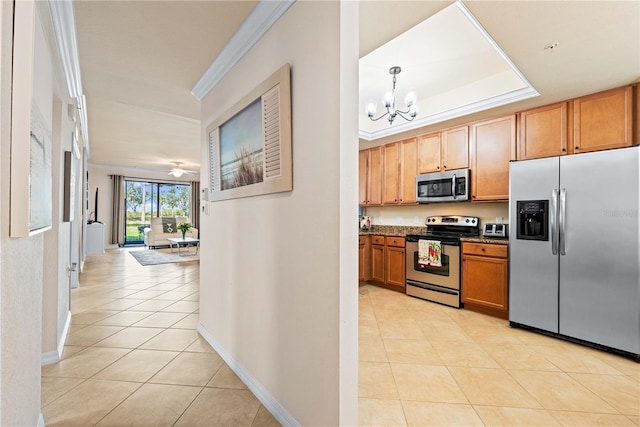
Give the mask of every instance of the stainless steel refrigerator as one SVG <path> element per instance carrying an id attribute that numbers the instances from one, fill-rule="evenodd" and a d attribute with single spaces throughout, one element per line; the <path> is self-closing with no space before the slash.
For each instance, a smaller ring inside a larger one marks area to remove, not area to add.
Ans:
<path id="1" fill-rule="evenodd" d="M 509 319 L 512 325 L 523 325 L 619 350 L 636 355 L 640 354 L 640 181 L 640 146 L 622 149 L 516 162 L 510 163 L 510 232 Z"/>

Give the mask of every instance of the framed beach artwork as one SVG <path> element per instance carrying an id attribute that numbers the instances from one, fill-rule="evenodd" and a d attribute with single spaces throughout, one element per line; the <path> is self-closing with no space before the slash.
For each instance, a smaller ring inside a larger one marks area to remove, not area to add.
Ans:
<path id="1" fill-rule="evenodd" d="M 215 201 L 254 196 L 292 190 L 292 165 L 290 79 L 290 65 L 285 64 L 218 119 L 206 127 L 209 140 L 209 175 L 210 181 L 209 200 Z"/>

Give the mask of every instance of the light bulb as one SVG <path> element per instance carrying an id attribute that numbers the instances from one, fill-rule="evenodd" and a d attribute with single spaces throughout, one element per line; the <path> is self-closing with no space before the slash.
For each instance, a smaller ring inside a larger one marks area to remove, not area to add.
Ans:
<path id="1" fill-rule="evenodd" d="M 180 169 L 176 169 L 172 171 L 172 175 L 175 177 L 181 177 L 183 175 L 184 171 Z"/>
<path id="2" fill-rule="evenodd" d="M 414 100 L 414 101 L 409 108 L 409 113 L 410 117 L 414 117 L 417 115 L 418 111 L 418 106 L 417 101 Z"/>
<path id="3" fill-rule="evenodd" d="M 376 103 L 372 101 L 370 101 L 366 106 L 366 112 L 368 116 L 368 117 L 372 118 L 376 113 L 377 107 Z"/>
<path id="4" fill-rule="evenodd" d="M 411 91 L 409 92 L 408 92 L 405 98 L 405 102 L 406 106 L 410 108 L 417 100 L 417 95 L 415 91 Z"/>
<path id="5" fill-rule="evenodd" d="M 386 92 L 383 97 L 382 102 L 384 106 L 384 108 L 388 108 L 387 109 L 392 107 L 394 102 L 394 94 L 391 92 Z"/>

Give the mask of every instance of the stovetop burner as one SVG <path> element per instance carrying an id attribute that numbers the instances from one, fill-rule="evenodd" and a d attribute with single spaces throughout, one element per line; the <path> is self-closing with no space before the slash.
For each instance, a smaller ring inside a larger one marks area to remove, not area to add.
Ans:
<path id="1" fill-rule="evenodd" d="M 420 239 L 429 239 L 440 240 L 444 239 L 458 241 L 462 237 L 470 237 L 479 236 L 480 232 L 480 221 L 478 217 L 458 216 L 431 216 L 426 219 L 425 223 L 427 230 L 425 235 L 411 235 L 406 237 L 413 241 Z"/>

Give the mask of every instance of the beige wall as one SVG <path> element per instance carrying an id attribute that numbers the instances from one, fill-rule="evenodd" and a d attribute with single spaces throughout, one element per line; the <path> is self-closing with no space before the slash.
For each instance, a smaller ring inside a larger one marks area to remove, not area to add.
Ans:
<path id="1" fill-rule="evenodd" d="M 205 127 L 286 62 L 291 63 L 293 139 L 293 191 L 276 194 L 210 203 L 210 214 L 201 216 L 202 247 L 201 258 L 200 324 L 203 328 L 245 369 L 265 388 L 268 394 L 302 425 L 356 425 L 357 345 L 357 227 L 343 227 L 343 223 L 355 224 L 357 212 L 357 111 L 343 111 L 347 102 L 341 98 L 341 71 L 350 84 L 342 88 L 351 98 L 350 110 L 357 99 L 357 5 L 346 6 L 336 2 L 297 2 L 287 12 L 203 100 L 202 111 L 203 135 Z M 341 42 L 356 47 L 352 54 L 341 57 Z M 202 157 L 203 177 L 208 165 L 207 148 L 203 143 Z M 353 34 L 340 30 L 347 26 Z"/>
<path id="2" fill-rule="evenodd" d="M 481 203 L 461 202 L 456 203 L 441 203 L 425 204 L 405 206 L 391 206 L 367 207 L 363 209 L 363 214 L 367 215 L 372 217 L 372 224 L 377 225 L 397 225 L 412 226 L 417 225 L 424 226 L 426 217 L 436 215 L 457 215 L 476 216 L 480 218 L 481 223 L 490 222 L 496 222 L 496 217 L 502 217 L 504 223 L 509 223 L 509 209 L 508 202 L 485 202 Z"/>

